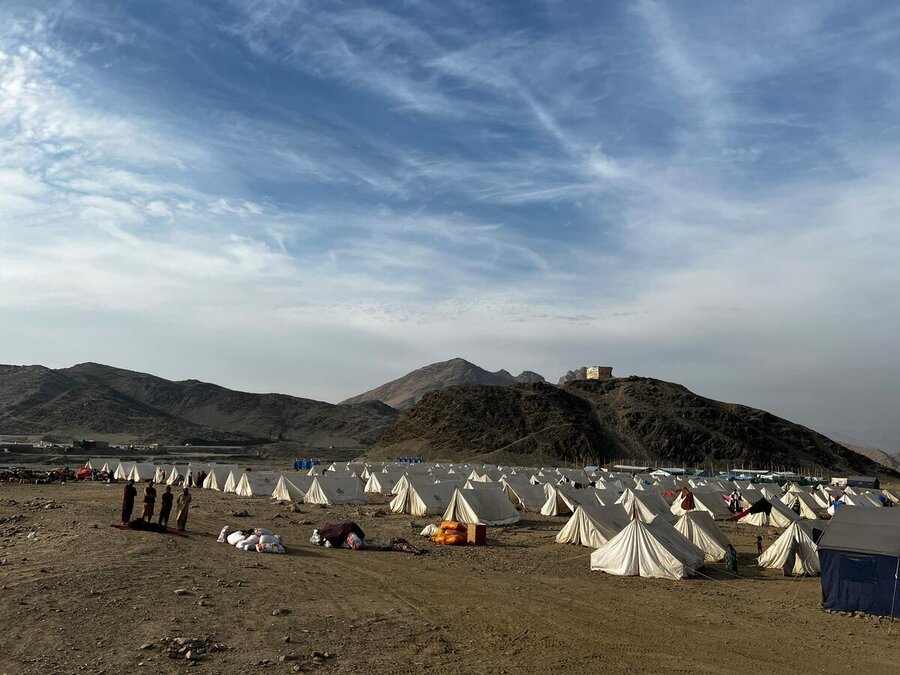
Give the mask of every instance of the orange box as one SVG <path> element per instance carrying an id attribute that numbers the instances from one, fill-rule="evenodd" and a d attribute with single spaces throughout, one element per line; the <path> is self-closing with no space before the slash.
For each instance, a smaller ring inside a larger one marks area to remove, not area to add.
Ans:
<path id="1" fill-rule="evenodd" d="M 478 523 L 476 524 L 468 524 L 467 533 L 467 543 L 477 545 L 485 545 L 486 541 L 486 525 Z"/>

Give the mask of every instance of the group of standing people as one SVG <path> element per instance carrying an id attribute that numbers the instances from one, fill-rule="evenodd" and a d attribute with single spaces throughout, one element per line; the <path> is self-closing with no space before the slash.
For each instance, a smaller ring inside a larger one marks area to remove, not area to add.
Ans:
<path id="1" fill-rule="evenodd" d="M 189 489 L 185 486 L 177 499 L 176 526 L 179 531 L 183 531 L 186 527 L 191 499 Z M 137 490 L 132 479 L 124 487 L 121 518 L 123 525 L 130 522 L 132 513 L 137 495 Z M 152 523 L 156 502 L 157 492 L 152 482 L 148 480 L 144 492 L 141 520 Z M 167 528 L 173 504 L 174 497 L 171 486 L 167 486 L 165 491 L 161 496 L 161 503 L 158 524 Z"/>

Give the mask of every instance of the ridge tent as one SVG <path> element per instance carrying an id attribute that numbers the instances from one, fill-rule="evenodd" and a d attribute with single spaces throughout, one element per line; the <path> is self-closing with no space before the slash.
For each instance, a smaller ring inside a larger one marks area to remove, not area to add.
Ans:
<path id="1" fill-rule="evenodd" d="M 187 467 L 183 466 L 173 465 L 166 479 L 166 484 L 171 486 L 175 484 L 179 481 L 183 481 Z"/>
<path id="2" fill-rule="evenodd" d="M 782 528 L 787 527 L 793 522 L 799 519 L 797 515 L 778 500 L 770 501 L 762 497 L 746 509 L 728 519 L 755 526 L 769 526 Z"/>
<path id="3" fill-rule="evenodd" d="M 695 492 L 694 497 L 695 509 L 709 513 L 714 520 L 728 520 L 733 514 L 729 509 L 724 497 L 724 493 L 716 492 Z"/>
<path id="4" fill-rule="evenodd" d="M 604 506 L 598 503 L 594 504 L 587 503 L 578 505 L 573 514 L 557 535 L 555 541 L 562 544 L 576 544 L 593 548 L 598 548 L 606 543 L 628 525 L 629 521 L 628 514 L 618 505 Z"/>
<path id="5" fill-rule="evenodd" d="M 676 517 L 672 513 L 669 506 L 659 493 L 637 492 L 627 488 L 614 503 L 622 505 L 626 512 L 647 522 L 658 516 L 670 523 L 674 521 Z"/>
<path id="6" fill-rule="evenodd" d="M 208 473 L 211 465 L 207 463 L 200 464 L 194 463 L 189 463 L 184 472 L 184 485 L 190 487 L 197 486 L 197 477 L 200 472 Z"/>
<path id="7" fill-rule="evenodd" d="M 119 463 L 114 472 L 114 477 L 118 480 L 128 480 L 130 473 L 137 463 L 132 461 L 128 461 L 124 462 L 119 462 Z"/>
<path id="8" fill-rule="evenodd" d="M 601 503 L 595 489 L 576 489 L 568 485 L 553 485 L 548 483 L 544 486 L 546 499 L 540 510 L 541 515 L 550 516 L 571 515 L 580 503 Z"/>
<path id="9" fill-rule="evenodd" d="M 850 612 L 859 611 L 878 616 L 900 617 L 900 590 L 897 585 L 900 572 L 900 508 L 868 509 L 841 508 L 833 517 L 818 544 L 823 602 L 824 609 Z"/>
<path id="10" fill-rule="evenodd" d="M 304 502 L 308 504 L 322 504 L 329 505 L 350 503 L 355 504 L 366 504 L 366 499 L 363 489 L 363 485 L 359 479 L 345 473 L 332 472 L 327 475 L 313 477 L 311 485 L 304 497 Z"/>
<path id="11" fill-rule="evenodd" d="M 102 472 L 110 473 L 115 471 L 120 462 L 118 459 L 106 458 L 92 458 L 85 463 L 84 468 L 90 468 Z"/>
<path id="12" fill-rule="evenodd" d="M 467 480 L 462 489 L 492 490 L 497 491 L 503 491 L 503 485 L 498 482 L 487 482 Z"/>
<path id="13" fill-rule="evenodd" d="M 303 502 L 306 493 L 311 486 L 314 477 L 302 475 L 293 475 L 289 477 L 282 473 L 272 493 L 272 497 L 277 501 L 298 502 Z"/>
<path id="14" fill-rule="evenodd" d="M 370 493 L 386 495 L 391 494 L 396 484 L 398 479 L 394 477 L 390 474 L 384 473 L 371 472 L 365 484 L 364 489 L 364 493 Z"/>
<path id="15" fill-rule="evenodd" d="M 680 516 L 674 526 L 676 530 L 701 549 L 704 553 L 705 562 L 716 562 L 724 560 L 726 549 L 729 543 L 725 535 L 718 527 L 709 513 L 701 509 L 687 512 Z"/>
<path id="16" fill-rule="evenodd" d="M 169 476 L 174 468 L 174 465 L 157 465 L 154 472 L 153 481 L 155 483 L 167 483 L 168 476 Z"/>
<path id="17" fill-rule="evenodd" d="M 637 519 L 632 520 L 624 529 L 590 555 L 590 570 L 597 570 L 615 575 L 673 579 L 682 579 L 695 573 L 704 563 L 704 552 L 688 540 L 671 525 L 661 518 L 657 517 L 647 522 Z"/>
<path id="18" fill-rule="evenodd" d="M 543 505 L 546 501 L 547 497 L 543 487 L 539 485 L 535 485 L 528 482 L 511 482 L 504 479 L 501 484 L 503 485 L 503 489 L 511 503 L 525 511 L 540 512 Z"/>
<path id="19" fill-rule="evenodd" d="M 234 493 L 239 482 L 245 470 L 235 467 L 228 472 L 222 491 L 228 493 Z"/>
<path id="20" fill-rule="evenodd" d="M 758 559 L 759 566 L 770 569 L 783 569 L 787 577 L 789 569 L 791 576 L 818 576 L 820 572 L 819 560 L 815 540 L 820 537 L 825 529 L 825 523 L 818 520 L 797 520 L 790 524 L 787 528 L 763 553 Z"/>
<path id="21" fill-rule="evenodd" d="M 770 501 L 776 500 L 780 500 L 784 493 L 784 491 L 777 485 L 762 485 L 759 489 L 760 493 Z"/>
<path id="22" fill-rule="evenodd" d="M 449 504 L 455 489 L 455 483 L 435 483 L 422 476 L 406 476 L 404 482 L 398 484 L 400 488 L 397 494 L 389 504 L 391 512 L 420 516 L 442 514 Z"/>
<path id="23" fill-rule="evenodd" d="M 156 474 L 156 468 L 154 464 L 147 462 L 136 462 L 128 474 L 128 479 L 136 482 L 142 482 L 154 479 Z"/>
<path id="24" fill-rule="evenodd" d="M 443 521 L 455 521 L 463 523 L 480 523 L 491 526 L 509 525 L 519 521 L 521 517 L 501 489 L 487 490 L 465 490 L 455 489 L 443 517 Z"/>
<path id="25" fill-rule="evenodd" d="M 785 493 L 781 500 L 787 507 L 799 515 L 801 518 L 809 520 L 817 520 L 819 517 L 818 513 L 822 508 L 810 493 L 798 492 L 789 492 Z"/>
<path id="26" fill-rule="evenodd" d="M 225 486 L 229 476 L 236 467 L 214 464 L 209 466 L 208 471 L 202 486 L 205 489 L 210 489 L 218 491 L 224 491 Z"/>
<path id="27" fill-rule="evenodd" d="M 270 471 L 247 471 L 242 476 L 235 489 L 235 493 L 240 497 L 268 496 L 272 495 L 278 482 L 279 477 L 277 473 Z"/>

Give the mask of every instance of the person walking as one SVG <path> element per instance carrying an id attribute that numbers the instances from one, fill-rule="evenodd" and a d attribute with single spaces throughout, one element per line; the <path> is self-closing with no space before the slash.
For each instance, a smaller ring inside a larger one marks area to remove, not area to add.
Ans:
<path id="1" fill-rule="evenodd" d="M 179 531 L 185 530 L 191 501 L 191 496 L 187 487 L 185 487 L 182 492 L 177 501 L 176 526 Z"/>
<path id="2" fill-rule="evenodd" d="M 125 486 L 123 492 L 123 496 L 121 516 L 121 520 L 122 524 L 127 524 L 130 520 L 134 505 L 137 492 L 133 480 L 129 480 Z"/>
<path id="3" fill-rule="evenodd" d="M 165 491 L 161 496 L 161 506 L 159 516 L 159 525 L 167 526 L 173 503 L 174 496 L 171 491 L 171 486 L 167 486 Z"/>
<path id="4" fill-rule="evenodd" d="M 155 488 L 153 486 L 152 481 L 148 480 L 144 493 L 143 502 L 143 509 L 142 518 L 147 522 L 151 522 L 155 508 L 156 492 Z"/>
<path id="5" fill-rule="evenodd" d="M 733 546 L 730 543 L 727 547 L 725 557 L 726 569 L 732 572 L 736 575 L 738 574 L 738 558 L 737 553 Z"/>

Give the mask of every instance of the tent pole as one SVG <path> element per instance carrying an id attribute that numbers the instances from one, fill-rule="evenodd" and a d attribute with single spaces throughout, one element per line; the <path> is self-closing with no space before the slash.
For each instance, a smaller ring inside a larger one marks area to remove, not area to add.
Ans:
<path id="1" fill-rule="evenodd" d="M 895 582 L 893 594 L 892 598 L 891 617 L 891 624 L 894 620 L 894 607 L 896 599 L 898 580 L 898 575 L 900 575 L 900 556 L 898 556 L 897 561 L 897 567 L 895 571 Z"/>

